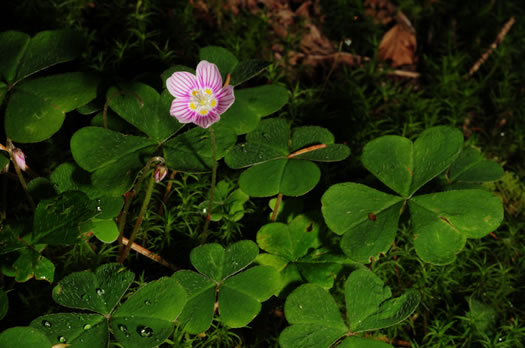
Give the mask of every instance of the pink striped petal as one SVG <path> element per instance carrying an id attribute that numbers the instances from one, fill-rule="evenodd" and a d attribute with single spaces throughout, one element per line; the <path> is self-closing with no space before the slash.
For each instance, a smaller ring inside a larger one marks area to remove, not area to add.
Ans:
<path id="1" fill-rule="evenodd" d="M 188 72 L 174 72 L 166 81 L 166 85 L 169 92 L 175 97 L 189 97 L 191 90 L 198 88 L 198 82 L 196 76 Z"/>
<path id="2" fill-rule="evenodd" d="M 194 118 L 196 117 L 196 113 L 189 108 L 188 104 L 190 100 L 186 100 L 177 98 L 177 99 L 173 100 L 170 110 L 170 114 L 176 118 L 180 123 L 189 123 L 194 122 Z"/>
<path id="3" fill-rule="evenodd" d="M 218 101 L 218 104 L 216 110 L 219 114 L 225 113 L 224 112 L 234 103 L 235 99 L 234 94 L 234 90 L 233 86 L 230 85 L 223 88 L 222 89 L 216 96 Z"/>
<path id="4" fill-rule="evenodd" d="M 198 115 L 196 117 L 193 121 L 193 123 L 203 128 L 207 128 L 214 123 L 218 121 L 219 121 L 220 117 L 219 112 L 218 114 L 215 110 L 211 110 L 206 116 Z"/>
<path id="5" fill-rule="evenodd" d="M 214 64 L 207 61 L 203 60 L 198 65 L 196 69 L 196 74 L 199 85 L 202 88 L 210 87 L 215 94 L 221 89 L 222 85 L 222 78 L 219 71 L 218 67 Z"/>

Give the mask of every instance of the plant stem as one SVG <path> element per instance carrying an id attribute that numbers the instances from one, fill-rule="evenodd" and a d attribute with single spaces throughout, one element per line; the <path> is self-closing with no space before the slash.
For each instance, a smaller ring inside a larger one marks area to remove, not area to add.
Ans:
<path id="1" fill-rule="evenodd" d="M 214 194 L 216 182 L 217 170 L 216 147 L 215 136 L 214 131 L 212 125 L 210 128 L 210 136 L 212 148 L 212 180 L 209 195 L 209 201 L 206 219 L 201 237 L 201 244 L 205 243 L 207 236 L 209 223 L 211 219 L 211 215 L 213 207 Z"/>
<path id="2" fill-rule="evenodd" d="M 121 254 L 119 259 L 119 263 L 123 263 L 127 257 L 131 248 L 136 237 L 143 220 L 145 212 L 148 206 L 152 196 L 153 188 L 155 181 L 154 173 L 151 173 L 151 177 L 148 185 L 143 203 L 136 222 L 134 228 L 130 237 L 128 243 L 123 250 Z"/>
<path id="3" fill-rule="evenodd" d="M 273 211 L 271 217 L 271 221 L 274 222 L 275 222 L 277 217 L 281 201 L 282 201 L 283 194 L 281 193 L 279 193 L 276 198 L 276 200 Z"/>
<path id="4" fill-rule="evenodd" d="M 178 171 L 174 170 L 170 173 L 169 180 L 167 184 L 163 198 L 162 204 L 160 206 L 158 212 L 159 215 L 162 216 L 164 211 L 163 209 L 165 204 L 166 204 L 173 185 L 173 180 L 177 172 Z"/>

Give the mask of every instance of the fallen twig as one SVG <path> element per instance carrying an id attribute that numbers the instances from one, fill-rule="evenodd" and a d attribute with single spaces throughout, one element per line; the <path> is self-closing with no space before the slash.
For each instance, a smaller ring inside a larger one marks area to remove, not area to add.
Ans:
<path id="1" fill-rule="evenodd" d="M 175 271 L 177 268 L 176 266 L 170 263 L 164 259 L 160 256 L 152 252 L 140 245 L 136 243 L 132 243 L 131 248 L 133 250 L 149 258 L 154 261 Z M 127 244 L 128 246 L 129 241 L 126 237 L 122 237 L 122 244 L 126 246 Z"/>
<path id="2" fill-rule="evenodd" d="M 515 18 L 511 17 L 505 24 L 497 36 L 495 41 L 491 45 L 488 50 L 486 50 L 480 58 L 472 67 L 469 71 L 467 78 L 469 78 L 476 72 L 492 53 L 503 40 L 508 33 L 510 29 L 515 22 Z"/>

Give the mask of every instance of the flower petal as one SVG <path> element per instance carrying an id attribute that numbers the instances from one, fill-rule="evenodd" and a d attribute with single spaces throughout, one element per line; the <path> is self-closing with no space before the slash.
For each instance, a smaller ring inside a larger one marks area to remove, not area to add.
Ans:
<path id="1" fill-rule="evenodd" d="M 175 97 L 188 97 L 193 89 L 198 88 L 198 82 L 196 76 L 188 72 L 174 72 L 166 81 L 166 85 L 169 92 Z"/>
<path id="2" fill-rule="evenodd" d="M 224 113 L 234 102 L 235 100 L 234 94 L 234 90 L 233 86 L 227 86 L 223 88 L 222 88 L 220 92 L 216 95 L 218 102 L 217 108 L 215 110 L 220 114 Z"/>
<path id="3" fill-rule="evenodd" d="M 203 128 L 207 128 L 214 123 L 220 120 L 220 115 L 215 110 L 211 110 L 208 114 L 204 116 L 200 115 L 197 115 L 193 122 L 194 123 L 199 126 Z"/>
<path id="4" fill-rule="evenodd" d="M 173 116 L 181 123 L 189 123 L 194 122 L 194 118 L 195 118 L 197 114 L 189 108 L 188 103 L 189 105 L 189 99 L 180 98 L 176 98 L 171 104 L 170 113 Z"/>
<path id="5" fill-rule="evenodd" d="M 216 65 L 207 61 L 203 60 L 198 65 L 196 69 L 196 74 L 199 85 L 202 89 L 208 87 L 212 89 L 215 94 L 221 89 L 222 85 L 222 78 L 218 68 Z"/>

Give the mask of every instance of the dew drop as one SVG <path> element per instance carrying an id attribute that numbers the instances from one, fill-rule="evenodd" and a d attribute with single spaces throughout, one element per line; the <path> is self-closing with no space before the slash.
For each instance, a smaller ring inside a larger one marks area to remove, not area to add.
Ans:
<path id="1" fill-rule="evenodd" d="M 96 207 L 98 208 L 96 208 L 98 212 L 101 212 L 102 210 L 103 209 L 99 206 Z"/>
<path id="2" fill-rule="evenodd" d="M 126 338 L 127 337 L 130 337 L 130 334 L 129 333 L 125 333 Z"/>
<path id="3" fill-rule="evenodd" d="M 81 294 L 81 299 L 84 301 L 88 301 L 89 298 L 87 294 L 83 294 L 82 296 Z"/>
<path id="4" fill-rule="evenodd" d="M 72 327 L 70 323 L 67 323 L 66 325 L 68 329 L 71 329 Z"/>
<path id="5" fill-rule="evenodd" d="M 125 332 L 127 331 L 127 327 L 124 325 L 120 324 L 118 327 L 121 332 Z"/>
<path id="6" fill-rule="evenodd" d="M 66 343 L 67 341 L 67 339 L 63 336 L 59 336 L 58 339 L 59 342 L 62 343 Z"/>
<path id="7" fill-rule="evenodd" d="M 146 305 L 151 305 L 151 301 L 149 300 L 145 300 L 144 303 Z"/>
<path id="8" fill-rule="evenodd" d="M 85 324 L 83 327 L 84 330 L 87 330 L 91 329 L 92 326 L 89 324 Z"/>
<path id="9" fill-rule="evenodd" d="M 97 289 L 96 290 L 97 295 L 101 296 L 104 295 L 105 291 L 104 289 L 99 289 L 101 288 Z"/>
<path id="10" fill-rule="evenodd" d="M 299 309 L 301 309 L 302 311 L 303 307 L 302 305 L 298 305 Z"/>
<path id="11" fill-rule="evenodd" d="M 43 322 L 42 320 L 42 325 L 47 328 L 53 327 L 52 326 L 52 325 L 49 321 L 45 320 Z"/>
<path id="12" fill-rule="evenodd" d="M 151 328 L 143 326 L 139 326 L 138 328 L 137 326 L 137 332 L 138 332 L 140 336 L 145 337 L 150 337 L 153 335 L 153 331 Z"/>

